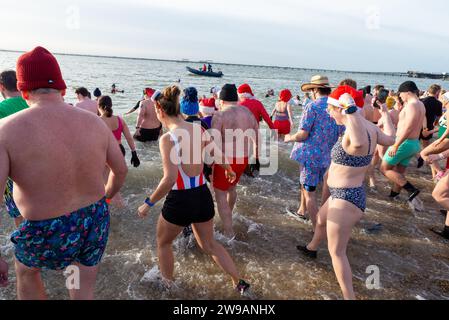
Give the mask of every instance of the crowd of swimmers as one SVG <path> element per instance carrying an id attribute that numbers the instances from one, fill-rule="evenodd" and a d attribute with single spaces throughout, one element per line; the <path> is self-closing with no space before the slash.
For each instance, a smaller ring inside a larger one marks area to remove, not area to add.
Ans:
<path id="1" fill-rule="evenodd" d="M 93 299 L 98 267 L 107 246 L 110 225 L 109 205 L 124 206 L 119 193 L 129 169 L 125 161 L 126 153 L 121 141 L 124 136 L 131 152 L 130 164 L 137 168 L 140 164 L 134 140 L 142 142 L 159 141 L 164 176 L 152 193 L 142 197 L 142 205 L 136 210 L 141 218 L 147 217 L 159 201 L 164 200 L 157 226 L 157 251 L 160 270 L 165 285 L 170 286 L 174 280 L 173 242 L 181 233 L 194 235 L 199 247 L 214 260 L 231 279 L 235 289 L 242 294 L 247 293 L 251 285 L 243 279 L 227 250 L 214 239 L 215 201 L 222 224 L 223 233 L 231 242 L 235 237 L 232 216 L 237 200 L 237 186 L 243 173 L 252 174 L 261 168 L 258 162 L 259 135 L 243 136 L 241 146 L 236 135 L 230 139 L 217 139 L 217 134 L 225 138 L 229 132 L 258 132 L 262 120 L 286 143 L 294 143 L 290 158 L 298 163 L 300 184 L 297 218 L 312 220 L 313 236 L 310 242 L 298 244 L 297 251 L 307 258 L 315 259 L 321 243 L 326 240 L 336 276 L 345 299 L 355 299 L 351 268 L 346 253 L 352 229 L 361 219 L 366 209 L 365 183 L 374 189 L 378 183 L 375 176 L 379 170 L 392 184 L 390 199 L 396 199 L 404 189 L 413 208 L 420 210 L 419 189 L 406 179 L 406 169 L 415 157 L 419 166 L 430 165 L 437 184 L 433 195 L 445 215 L 449 207 L 449 162 L 442 168 L 439 162 L 449 158 L 449 131 L 447 127 L 449 95 L 438 85 L 433 85 L 423 94 L 413 81 L 405 81 L 395 93 L 380 85 L 359 90 L 355 81 L 347 78 L 333 88 L 326 76 L 317 75 L 301 87 L 305 95 L 302 113 L 297 132 L 292 134 L 294 107 L 300 104 L 299 96 L 294 98 L 290 90 L 282 90 L 270 116 L 262 103 L 256 98 L 250 85 L 229 84 L 211 89 L 211 97 L 199 98 L 197 89 L 190 87 L 183 90 L 174 85 L 161 90 L 146 88 L 141 101 L 126 114 L 139 110 L 134 136 L 123 118 L 114 114 L 112 97 L 102 95 L 98 87 L 94 92 L 95 100 L 91 100 L 89 91 L 81 86 L 75 92 L 78 102 L 72 106 L 63 101 L 67 88 L 56 58 L 44 48 L 39 47 L 19 57 L 15 71 L 5 71 L 0 74 L 0 90 L 5 100 L 0 104 L 0 189 L 5 190 L 4 203 L 17 228 L 10 237 L 14 247 L 18 299 L 45 299 L 46 295 L 41 276 L 42 269 L 63 270 L 71 265 L 79 266 L 81 287 L 70 291 L 71 299 Z M 0 256 L 0 286 L 8 286 L 8 266 Z M 449 240 L 449 216 L 443 230 L 432 230 L 441 237 Z M 316 195 L 318 186 L 322 186 L 321 207 Z M 432 136 L 438 132 L 438 139 L 432 143 Z"/>

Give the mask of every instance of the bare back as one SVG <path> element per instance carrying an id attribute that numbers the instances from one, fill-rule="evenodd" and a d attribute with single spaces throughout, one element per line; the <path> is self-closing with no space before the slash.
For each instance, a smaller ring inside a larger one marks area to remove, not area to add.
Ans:
<path id="1" fill-rule="evenodd" d="M 144 129 L 152 129 L 159 128 L 161 125 L 157 117 L 155 109 L 154 104 L 151 100 L 143 100 L 140 107 L 141 109 L 139 116 L 140 120 L 142 120 L 140 127 Z"/>
<path id="2" fill-rule="evenodd" d="M 171 134 L 175 135 L 179 143 L 180 152 L 178 162 L 180 159 L 182 169 L 188 176 L 192 177 L 200 175 L 203 171 L 203 163 L 204 165 L 203 153 L 206 142 L 202 141 L 203 130 L 200 125 L 183 121 Z M 170 134 L 166 132 L 161 139 L 161 143 L 167 143 L 167 139 L 170 139 Z M 174 141 L 169 142 L 171 151 L 176 153 Z M 170 162 L 177 164 L 174 159 L 170 159 Z"/>
<path id="3" fill-rule="evenodd" d="M 42 220 L 54 218 L 87 206 L 101 199 L 105 194 L 105 188 L 103 178 L 104 167 L 107 162 L 122 165 L 120 161 L 124 161 L 110 131 L 100 118 L 94 115 L 69 106 L 61 102 L 49 103 L 44 106 L 37 106 L 10 117 L 0 122 L 0 145 L 4 147 L 10 160 L 9 176 L 14 180 L 14 198 L 23 218 L 30 220 Z"/>
<path id="4" fill-rule="evenodd" d="M 97 102 L 89 99 L 86 99 L 86 100 L 79 102 L 74 106 L 83 110 L 88 111 L 96 115 L 97 115 L 98 109 Z"/>
<path id="5" fill-rule="evenodd" d="M 250 156 L 249 149 L 255 142 L 257 138 L 258 124 L 252 113 L 246 108 L 239 106 L 228 106 L 222 111 L 215 114 L 212 121 L 212 129 L 216 129 L 221 133 L 223 141 L 222 146 L 223 151 L 227 157 L 236 159 L 247 158 Z"/>

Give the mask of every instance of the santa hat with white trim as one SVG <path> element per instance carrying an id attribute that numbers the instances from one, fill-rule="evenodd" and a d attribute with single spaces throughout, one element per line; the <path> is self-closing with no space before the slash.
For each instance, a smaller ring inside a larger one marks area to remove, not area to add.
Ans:
<path id="1" fill-rule="evenodd" d="M 358 91 L 353 88 L 349 86 L 340 86 L 330 94 L 328 98 L 328 104 L 340 108 L 346 109 L 351 106 L 356 106 L 363 109 L 364 104 L 363 93 L 360 91 Z M 343 99 L 339 99 L 344 95 L 345 95 Z"/>

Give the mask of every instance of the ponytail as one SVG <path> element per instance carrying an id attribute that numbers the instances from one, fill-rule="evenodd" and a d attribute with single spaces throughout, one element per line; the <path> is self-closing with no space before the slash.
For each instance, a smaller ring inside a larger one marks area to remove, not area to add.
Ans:
<path id="1" fill-rule="evenodd" d="M 98 105 L 105 113 L 106 117 L 110 118 L 113 114 L 112 103 L 112 99 L 108 96 L 103 96 L 99 99 L 98 104 Z"/>

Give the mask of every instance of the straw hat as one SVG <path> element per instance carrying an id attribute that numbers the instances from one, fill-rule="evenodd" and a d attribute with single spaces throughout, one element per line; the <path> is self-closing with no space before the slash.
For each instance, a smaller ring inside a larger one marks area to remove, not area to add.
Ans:
<path id="1" fill-rule="evenodd" d="M 326 76 L 320 75 L 317 75 L 313 76 L 310 82 L 310 83 L 303 84 L 300 89 L 304 92 L 306 92 L 316 88 L 331 88 L 328 77 Z"/>

